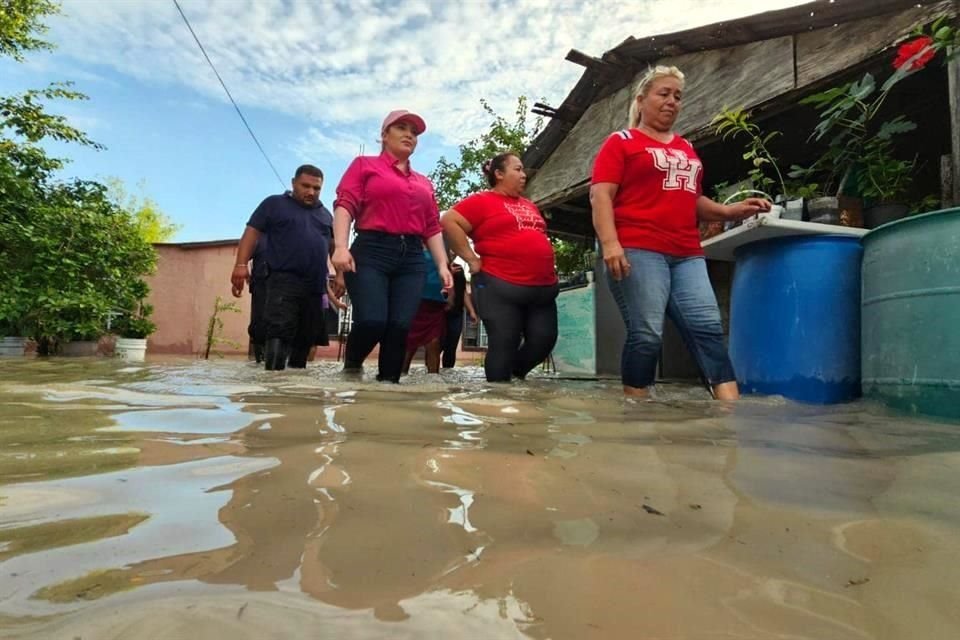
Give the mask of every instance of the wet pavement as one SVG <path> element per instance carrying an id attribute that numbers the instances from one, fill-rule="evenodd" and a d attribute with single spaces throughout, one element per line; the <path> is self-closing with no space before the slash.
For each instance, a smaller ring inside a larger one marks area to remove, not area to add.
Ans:
<path id="1" fill-rule="evenodd" d="M 570 381 L 544 374 L 517 385 L 487 385 L 477 367 L 428 376 L 420 366 L 398 387 L 344 377 L 331 362 L 277 374 L 237 360 L 164 362 L 130 366 L 104 360 L 0 361 L 0 637 L 60 639 L 273 638 L 747 638 L 751 639 L 960 638 L 960 592 L 954 584 L 960 545 L 960 426 L 902 417 L 868 403 L 823 408 L 760 397 L 729 406 L 710 401 L 702 389 L 665 384 L 652 402 L 624 401 L 615 382 Z"/>

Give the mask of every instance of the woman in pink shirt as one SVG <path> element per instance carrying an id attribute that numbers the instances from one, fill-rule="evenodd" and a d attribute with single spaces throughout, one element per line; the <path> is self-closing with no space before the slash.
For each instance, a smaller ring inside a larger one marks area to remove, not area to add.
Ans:
<path id="1" fill-rule="evenodd" d="M 412 170 L 409 160 L 417 145 L 418 136 L 426 130 L 425 122 L 419 115 L 398 109 L 387 115 L 381 127 L 382 151 L 379 156 L 356 157 L 340 180 L 334 205 L 334 227 L 335 249 L 332 260 L 338 278 L 343 277 L 353 306 L 353 325 L 346 344 L 344 371 L 360 371 L 364 361 L 376 345 L 380 344 L 378 380 L 398 383 L 405 355 L 407 333 L 420 302 L 426 271 L 422 248 L 425 243 L 436 264 L 445 292 L 452 287 L 433 189 L 428 177 Z M 347 244 L 351 222 L 355 224 L 356 239 L 349 250 Z"/>

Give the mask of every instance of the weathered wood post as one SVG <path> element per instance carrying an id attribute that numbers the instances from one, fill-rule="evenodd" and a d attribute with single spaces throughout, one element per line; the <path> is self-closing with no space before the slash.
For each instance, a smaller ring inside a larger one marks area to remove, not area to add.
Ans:
<path id="1" fill-rule="evenodd" d="M 951 174 L 952 182 L 951 187 L 952 201 L 943 206 L 960 206 L 960 57 L 955 57 L 949 61 L 947 70 L 951 129 Z M 955 28 L 960 28 L 960 0 L 953 0 L 953 6 L 954 14 L 952 18 L 952 22 Z M 951 55 L 954 51 L 948 51 L 947 55 Z"/>

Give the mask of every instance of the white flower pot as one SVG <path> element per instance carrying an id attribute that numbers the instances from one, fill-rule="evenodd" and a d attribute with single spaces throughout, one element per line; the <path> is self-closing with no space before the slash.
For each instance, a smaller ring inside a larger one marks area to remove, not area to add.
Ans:
<path id="1" fill-rule="evenodd" d="M 2 337 L 0 340 L 0 357 L 20 357 L 24 356 L 26 338 L 22 337 Z"/>
<path id="2" fill-rule="evenodd" d="M 117 338 L 114 349 L 114 356 L 132 362 L 144 362 L 147 346 L 147 338 Z"/>

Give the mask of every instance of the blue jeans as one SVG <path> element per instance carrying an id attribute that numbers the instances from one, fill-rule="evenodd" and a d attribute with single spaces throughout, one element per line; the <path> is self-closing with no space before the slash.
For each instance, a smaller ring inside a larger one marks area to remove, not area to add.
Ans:
<path id="1" fill-rule="evenodd" d="M 654 382 L 661 349 L 665 313 L 669 314 L 698 365 L 702 375 L 711 386 L 736 380 L 726 347 L 718 305 L 707 273 L 705 259 L 701 257 L 674 257 L 655 252 L 627 248 L 624 253 L 631 266 L 630 275 L 616 282 L 607 272 L 607 279 L 626 326 L 626 337 L 621 360 L 621 377 L 624 385 L 637 388 L 649 387 Z"/>
<path id="2" fill-rule="evenodd" d="M 357 271 L 345 274 L 345 281 L 353 309 L 353 323 L 347 342 L 345 353 L 345 369 L 357 369 L 379 342 L 380 347 L 378 380 L 399 382 L 406 349 L 407 334 L 420 302 L 426 271 L 421 237 L 408 235 L 404 236 L 372 231 L 359 231 L 351 249 Z"/>

